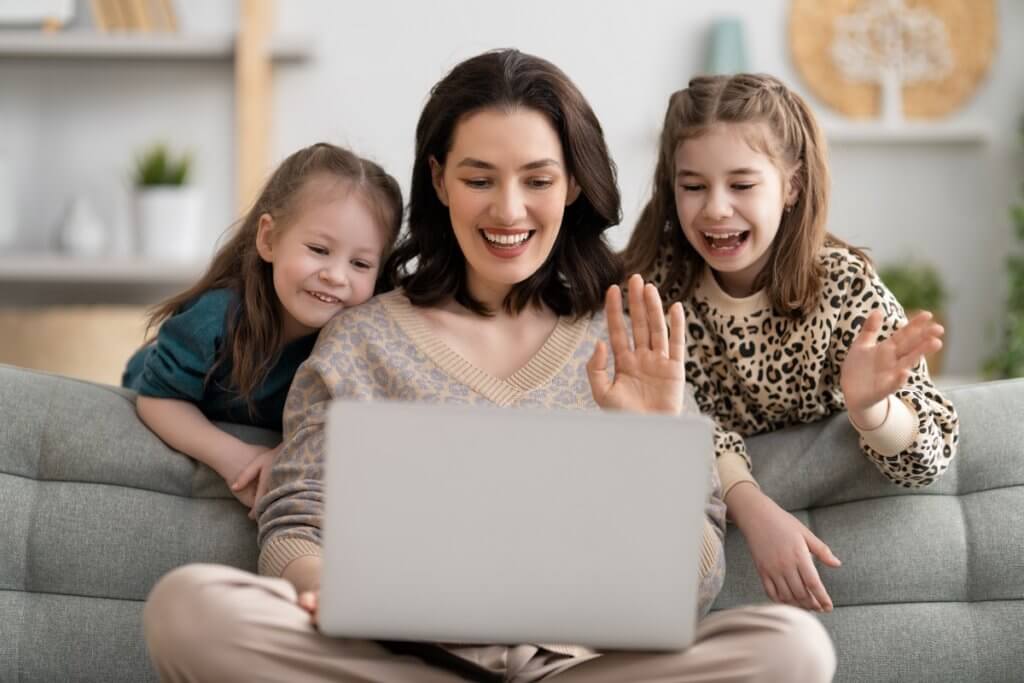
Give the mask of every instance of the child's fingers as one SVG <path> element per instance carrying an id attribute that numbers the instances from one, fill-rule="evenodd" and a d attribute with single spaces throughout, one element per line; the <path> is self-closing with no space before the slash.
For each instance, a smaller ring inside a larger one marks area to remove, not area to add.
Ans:
<path id="1" fill-rule="evenodd" d="M 251 483 L 260 470 L 260 458 L 257 457 L 247 464 L 231 485 L 232 491 L 238 491 L 244 488 Z"/>
<path id="2" fill-rule="evenodd" d="M 818 610 L 829 612 L 833 610 L 833 604 L 823 584 L 810 556 L 808 554 L 798 566 L 798 570 L 803 582 L 810 594 L 815 600 Z"/>
<path id="3" fill-rule="evenodd" d="M 762 576 L 762 582 L 766 593 L 773 602 L 780 603 L 782 602 L 779 597 L 773 581 L 770 577 Z"/>
<path id="4" fill-rule="evenodd" d="M 832 567 L 838 567 L 842 564 L 838 557 L 834 555 L 829 546 L 808 530 L 804 535 L 808 548 L 814 557 L 820 561 Z"/>
<path id="5" fill-rule="evenodd" d="M 792 566 L 786 574 L 786 581 L 794 598 L 801 607 L 810 610 L 820 609 L 820 607 L 815 599 L 808 593 L 803 580 L 796 566 Z"/>
<path id="6" fill-rule="evenodd" d="M 635 274 L 628 279 L 628 296 L 632 329 L 634 349 L 647 349 L 650 343 L 649 326 L 649 310 L 646 305 L 646 289 L 641 275 Z"/>
<path id="7" fill-rule="evenodd" d="M 681 303 L 677 302 L 670 307 L 670 330 L 671 332 L 669 350 L 669 356 L 672 360 L 685 361 L 686 357 L 686 340 L 685 317 L 684 311 Z"/>
<path id="8" fill-rule="evenodd" d="M 882 314 L 880 310 L 874 309 L 869 315 L 862 324 L 859 332 L 853 343 L 856 345 L 870 344 L 876 342 L 882 325 Z"/>
<path id="9" fill-rule="evenodd" d="M 603 341 L 598 341 L 596 345 L 593 353 L 586 366 L 587 373 L 593 396 L 596 403 L 601 404 L 611 385 L 611 381 L 607 373 L 607 348 Z"/>

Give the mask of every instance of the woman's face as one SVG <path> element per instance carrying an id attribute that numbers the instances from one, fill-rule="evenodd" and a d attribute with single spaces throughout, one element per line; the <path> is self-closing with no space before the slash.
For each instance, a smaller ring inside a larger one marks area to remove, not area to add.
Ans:
<path id="1" fill-rule="evenodd" d="M 474 297 L 485 302 L 502 300 L 512 286 L 527 279 L 537 271 L 549 256 L 560 229 L 565 207 L 575 199 L 580 190 L 566 172 L 562 147 L 557 133 L 546 116 L 532 109 L 518 107 L 510 112 L 485 109 L 469 115 L 456 125 L 451 148 L 443 167 L 432 157 L 431 164 L 434 186 L 441 201 L 448 207 L 455 236 L 466 262 L 468 289 Z"/>

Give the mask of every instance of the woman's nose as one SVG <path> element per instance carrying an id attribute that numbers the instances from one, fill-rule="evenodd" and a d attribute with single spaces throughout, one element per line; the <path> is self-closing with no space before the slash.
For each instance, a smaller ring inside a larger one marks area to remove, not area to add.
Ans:
<path id="1" fill-rule="evenodd" d="M 525 203 L 521 192 L 518 187 L 513 186 L 499 190 L 493 208 L 494 217 L 500 225 L 511 226 L 518 224 L 525 218 Z"/>

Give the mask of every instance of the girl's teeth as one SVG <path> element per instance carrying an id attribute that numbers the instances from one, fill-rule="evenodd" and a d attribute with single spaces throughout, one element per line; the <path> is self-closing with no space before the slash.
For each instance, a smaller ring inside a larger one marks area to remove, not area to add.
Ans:
<path id="1" fill-rule="evenodd" d="M 340 301 L 335 298 L 315 292 L 311 292 L 312 295 L 319 300 L 325 303 L 337 303 Z"/>

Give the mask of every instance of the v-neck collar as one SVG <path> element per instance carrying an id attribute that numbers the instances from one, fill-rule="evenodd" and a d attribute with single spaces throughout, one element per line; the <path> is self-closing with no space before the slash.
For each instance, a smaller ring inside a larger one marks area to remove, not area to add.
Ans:
<path id="1" fill-rule="evenodd" d="M 455 379 L 500 406 L 507 406 L 521 396 L 548 383 L 573 356 L 589 325 L 590 317 L 586 316 L 575 320 L 564 316 L 559 317 L 555 327 L 536 354 L 507 378 L 501 379 L 475 366 L 453 349 L 430 328 L 426 320 L 401 291 L 394 291 L 378 297 L 384 307 L 406 335 L 429 359 Z"/>

